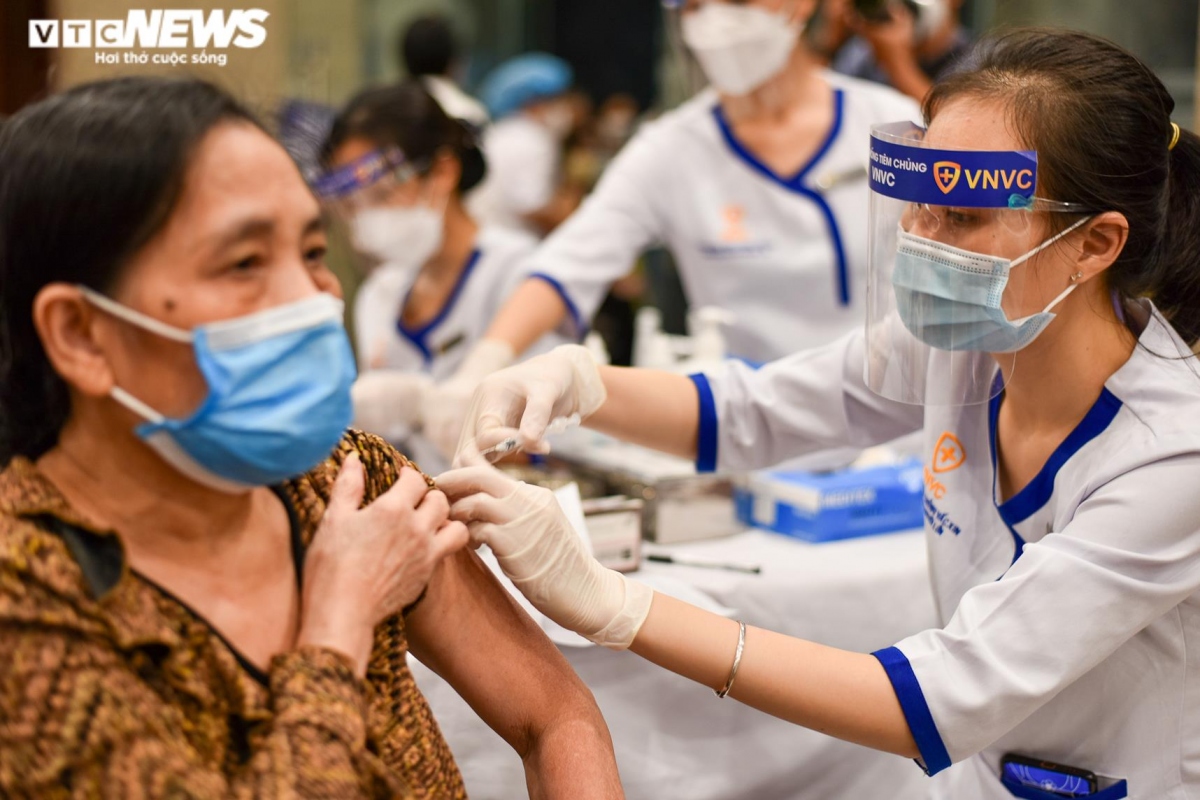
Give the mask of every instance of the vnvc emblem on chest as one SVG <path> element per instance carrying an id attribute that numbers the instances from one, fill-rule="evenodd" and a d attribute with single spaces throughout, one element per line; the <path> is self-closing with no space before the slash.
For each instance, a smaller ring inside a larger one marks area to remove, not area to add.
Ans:
<path id="1" fill-rule="evenodd" d="M 741 205 L 731 204 L 724 208 L 722 214 L 724 222 L 721 238 L 724 243 L 743 243 L 749 239 L 745 224 L 745 210 Z"/>
<path id="2" fill-rule="evenodd" d="M 944 432 L 935 446 L 932 458 L 932 468 L 934 473 L 943 473 L 955 470 L 965 462 L 966 455 L 962 445 L 955 435 L 949 432 Z"/>

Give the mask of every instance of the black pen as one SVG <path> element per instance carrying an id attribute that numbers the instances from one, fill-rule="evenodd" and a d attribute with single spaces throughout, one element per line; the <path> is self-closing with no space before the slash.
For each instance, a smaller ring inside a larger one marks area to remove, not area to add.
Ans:
<path id="1" fill-rule="evenodd" d="M 678 558 L 670 555 L 646 554 L 645 559 L 651 562 L 670 564 L 692 567 L 718 569 L 740 572 L 750 574 L 761 574 L 761 566 L 744 565 L 691 560 Z"/>

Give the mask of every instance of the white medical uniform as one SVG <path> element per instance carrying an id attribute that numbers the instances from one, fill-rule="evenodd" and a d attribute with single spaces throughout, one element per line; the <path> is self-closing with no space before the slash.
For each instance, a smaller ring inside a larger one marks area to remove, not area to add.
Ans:
<path id="1" fill-rule="evenodd" d="M 691 307 L 718 306 L 733 312 L 737 319 L 726 331 L 730 354 L 761 363 L 805 348 L 826 344 L 863 323 L 868 234 L 866 169 L 871 125 L 882 122 L 920 119 L 916 103 L 893 90 L 831 73 L 822 73 L 834 90 L 834 121 L 828 135 L 812 159 L 793 176 L 779 176 L 742 146 L 725 120 L 714 92 L 708 90 L 656 121 L 645 125 L 609 166 L 595 191 L 578 211 L 546 240 L 535 256 L 532 270 L 565 293 L 576 319 L 590 320 L 613 282 L 628 273 L 643 250 L 659 244 L 671 250 Z"/>
<path id="2" fill-rule="evenodd" d="M 997 800 L 1014 796 L 998 780 L 1000 757 L 1013 753 L 1086 769 L 1117 783 L 1095 797 L 1200 798 L 1200 385 L 1195 358 L 1147 301 L 1134 309 L 1145 326 L 1132 357 L 1108 380 L 1100 398 L 1028 486 L 1002 503 L 996 493 L 994 426 L 1003 395 L 988 404 L 962 407 L 910 406 L 875 396 L 863 383 L 864 337 L 860 331 L 817 351 L 793 356 L 754 372 L 735 364 L 717 378 L 694 377 L 701 399 L 699 467 L 759 468 L 814 448 L 851 441 L 865 447 L 923 427 L 926 446 L 926 535 L 935 597 L 945 628 L 917 634 L 875 655 L 885 667 L 930 773 L 932 797 L 948 800 Z M 927 380 L 939 381 L 938 358 L 950 354 L 936 353 Z"/>
<path id="3" fill-rule="evenodd" d="M 452 376 L 472 348 L 484 335 L 497 311 L 511 293 L 528 275 L 524 267 L 537 242 L 525 234 L 491 227 L 481 227 L 477 237 L 476 248 L 442 310 L 430 321 L 418 327 L 410 327 L 401 322 L 401 313 L 418 271 L 384 265 L 375 270 L 360 287 L 355 302 L 355 328 L 361 370 L 388 369 L 428 373 L 438 382 Z M 561 334 L 551 333 L 541 338 L 525 355 L 532 356 L 567 341 Z"/>
<path id="4" fill-rule="evenodd" d="M 483 135 L 483 148 L 487 161 L 487 173 L 482 184 L 471 192 L 466 201 L 469 213 L 482 224 L 516 230 L 539 236 L 541 232 L 525 219 L 526 215 L 541 210 L 551 202 L 561 181 L 562 142 L 546 125 L 523 113 L 516 113 L 490 124 Z"/>

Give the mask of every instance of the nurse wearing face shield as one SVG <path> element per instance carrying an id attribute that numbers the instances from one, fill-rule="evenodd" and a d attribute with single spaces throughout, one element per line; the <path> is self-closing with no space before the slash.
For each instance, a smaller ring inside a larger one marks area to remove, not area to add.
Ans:
<path id="1" fill-rule="evenodd" d="M 338 116 L 323 150 L 327 171 L 314 186 L 334 215 L 348 225 L 352 245 L 361 255 L 378 265 L 360 288 L 355 300 L 355 332 L 362 375 L 354 385 L 355 425 L 401 446 L 429 470 L 445 459 L 420 433 L 432 382 L 450 376 L 478 341 L 502 302 L 527 275 L 521 268 L 537 244 L 532 237 L 507 229 L 478 224 L 463 206 L 463 195 L 481 182 L 488 167 L 471 130 L 449 117 L 419 81 L 409 81 L 396 86 L 369 90 L 354 98 Z M 548 334 L 530 352 L 545 352 L 566 339 Z"/>
<path id="2" fill-rule="evenodd" d="M 545 333 L 566 322 L 582 333 L 613 282 L 628 273 L 644 250 L 663 245 L 672 253 L 691 307 L 719 306 L 734 314 L 726 336 L 731 354 L 759 363 L 830 342 L 862 323 L 865 308 L 866 242 L 866 154 L 870 127 L 880 122 L 919 118 L 916 103 L 892 90 L 820 69 L 800 37 L 815 7 L 815 0 L 754 0 L 742 3 L 697 0 L 671 6 L 666 13 L 711 85 L 688 102 L 640 130 L 607 169 L 598 186 L 582 207 L 547 239 L 527 265 L 532 275 L 503 307 L 478 346 L 453 377 L 436 388 L 438 415 L 428 422 L 432 438 L 448 451 L 456 444 L 469 396 L 485 375 L 507 365 Z"/>
<path id="3" fill-rule="evenodd" d="M 866 329 L 754 371 L 735 365 L 714 379 L 595 367 L 579 348 L 565 347 L 487 378 L 475 396 L 460 458 L 469 465 L 438 479 L 476 541 L 489 544 L 518 587 L 548 616 L 602 644 L 634 653 L 767 713 L 856 743 L 918 759 L 936 798 L 1190 797 L 1200 793 L 1200 406 L 1200 370 L 1191 350 L 1200 338 L 1200 201 L 1200 140 L 1171 121 L 1174 100 L 1148 67 L 1114 44 L 1086 34 L 1024 30 L 983 42 L 969 68 L 938 83 L 925 101 L 925 129 L 906 123 L 875 126 L 871 138 L 870 264 Z M 515 435 L 532 446 L 551 419 L 573 414 L 607 433 L 696 459 L 700 469 L 752 469 L 839 444 L 874 445 L 913 431 L 924 431 L 926 536 L 934 597 L 943 624 L 870 655 L 839 651 L 710 615 L 600 567 L 581 547 L 548 492 L 510 481 L 474 455 L 494 440 Z"/>

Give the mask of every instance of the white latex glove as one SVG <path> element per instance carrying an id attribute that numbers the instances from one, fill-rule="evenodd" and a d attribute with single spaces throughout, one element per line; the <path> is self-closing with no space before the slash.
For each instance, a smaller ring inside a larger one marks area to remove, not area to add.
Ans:
<path id="1" fill-rule="evenodd" d="M 400 441 L 421 425 L 424 400 L 433 387 L 432 378 L 424 373 L 419 373 L 382 369 L 365 372 L 354 383 L 351 392 L 354 409 L 353 427 L 377 434 L 390 441 Z"/>
<path id="2" fill-rule="evenodd" d="M 597 644 L 616 650 L 629 648 L 650 611 L 653 590 L 599 564 L 587 550 L 550 490 L 515 481 L 488 465 L 478 465 L 452 470 L 436 478 L 437 487 L 451 499 L 451 518 L 466 523 L 474 544 L 488 544 L 505 573 L 537 609 L 560 625 L 578 633 Z"/>
<path id="3" fill-rule="evenodd" d="M 457 464 L 468 463 L 460 456 L 472 446 L 483 449 L 515 435 L 520 447 L 529 452 L 547 452 L 543 439 L 552 421 L 574 417 L 582 421 L 602 406 L 607 396 L 597 365 L 586 348 L 578 345 L 562 345 L 546 353 L 490 375 L 481 382 L 468 409 L 458 444 Z"/>
<path id="4" fill-rule="evenodd" d="M 422 411 L 425 436 L 436 445 L 449 461 L 453 459 L 473 393 L 482 381 L 489 375 L 510 365 L 516 357 L 512 347 L 505 342 L 493 339 L 482 339 L 468 354 L 462 364 L 452 377 L 436 386 L 426 395 Z"/>

